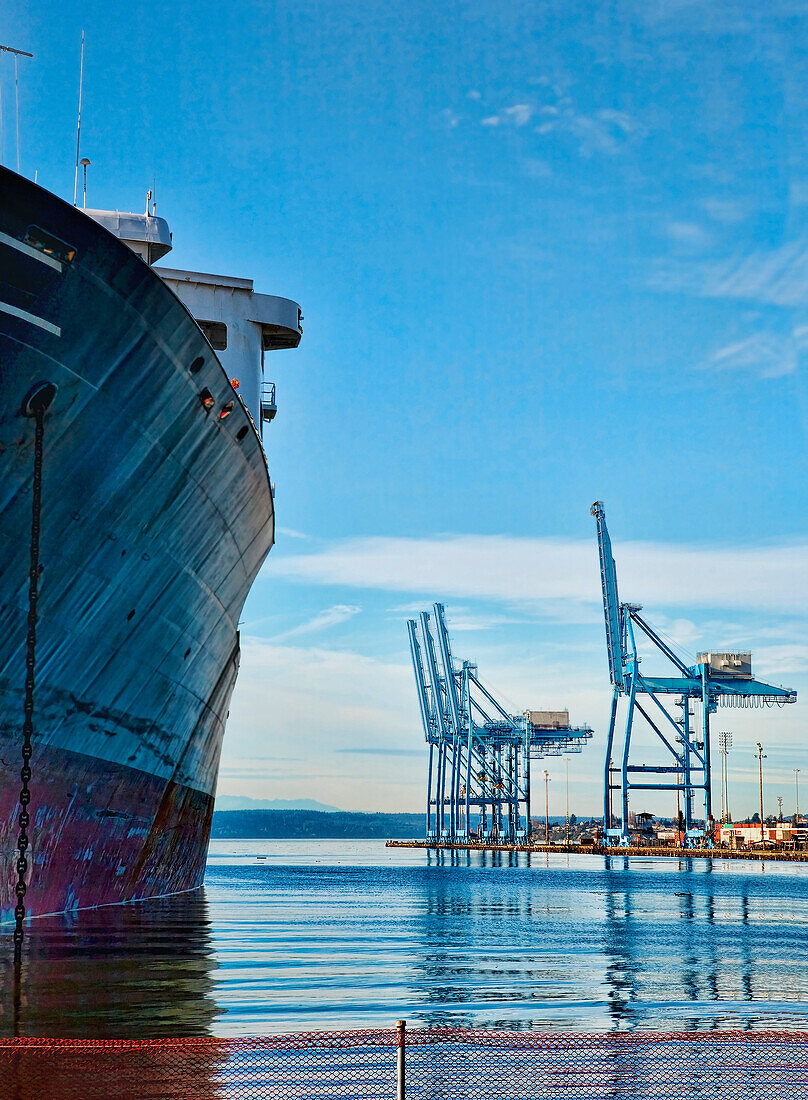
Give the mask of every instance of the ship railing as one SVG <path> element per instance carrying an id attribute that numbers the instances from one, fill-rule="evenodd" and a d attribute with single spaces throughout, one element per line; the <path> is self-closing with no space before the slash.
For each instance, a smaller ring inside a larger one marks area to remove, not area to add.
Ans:
<path id="1" fill-rule="evenodd" d="M 275 383 L 264 381 L 261 387 L 261 416 L 262 422 L 268 422 L 274 419 L 277 411 L 276 400 L 276 390 Z"/>

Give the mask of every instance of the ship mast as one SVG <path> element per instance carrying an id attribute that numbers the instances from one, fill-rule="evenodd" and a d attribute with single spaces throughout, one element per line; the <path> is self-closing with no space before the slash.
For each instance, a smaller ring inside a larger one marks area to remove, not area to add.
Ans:
<path id="1" fill-rule="evenodd" d="M 19 57 L 24 57 L 33 58 L 34 54 L 5 45 L 0 44 L 0 51 L 13 55 L 14 59 L 15 104 L 16 146 L 16 165 L 17 173 L 20 174 L 21 166 L 20 137 L 19 102 L 19 80 L 18 65 Z"/>

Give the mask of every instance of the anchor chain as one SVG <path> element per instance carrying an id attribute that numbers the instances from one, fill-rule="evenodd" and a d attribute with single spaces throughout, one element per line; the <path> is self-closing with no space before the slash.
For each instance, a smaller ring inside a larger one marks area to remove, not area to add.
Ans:
<path id="1" fill-rule="evenodd" d="M 34 418 L 35 429 L 28 607 L 22 757 L 23 763 L 20 774 L 18 855 L 16 866 L 18 879 L 15 888 L 17 903 L 15 908 L 14 961 L 17 966 L 21 964 L 24 935 L 26 879 L 29 867 L 28 852 L 30 845 L 28 830 L 30 823 L 30 791 L 33 726 L 36 654 L 37 603 L 41 568 L 39 559 L 40 539 L 42 474 L 44 442 L 44 416 L 56 393 L 56 385 L 44 381 L 36 385 L 28 394 L 22 408 L 23 415 Z"/>

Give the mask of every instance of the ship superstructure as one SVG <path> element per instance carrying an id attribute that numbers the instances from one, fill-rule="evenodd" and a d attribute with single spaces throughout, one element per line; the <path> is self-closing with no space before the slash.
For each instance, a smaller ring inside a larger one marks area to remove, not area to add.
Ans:
<path id="1" fill-rule="evenodd" d="M 35 915 L 195 888 L 202 880 L 224 725 L 239 663 L 238 618 L 251 584 L 273 542 L 275 507 L 259 429 L 272 414 L 262 367 L 265 350 L 296 346 L 300 338 L 300 308 L 290 300 L 255 294 L 249 281 L 152 267 L 172 246 L 167 224 L 148 210 L 144 215 L 79 210 L 7 169 L 0 169 L 0 541 L 0 846 L 0 914 L 7 919 L 14 903 L 20 750 L 24 710 L 34 429 L 21 408 L 32 387 L 45 380 L 57 389 L 45 418 L 30 826 L 31 860 L 26 907 Z"/>

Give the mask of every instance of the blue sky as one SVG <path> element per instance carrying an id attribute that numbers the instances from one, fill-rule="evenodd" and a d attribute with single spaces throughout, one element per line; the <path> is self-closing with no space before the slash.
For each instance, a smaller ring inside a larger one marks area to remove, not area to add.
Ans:
<path id="1" fill-rule="evenodd" d="M 150 186 L 175 235 L 171 265 L 253 277 L 257 288 L 300 300 L 306 318 L 302 347 L 271 359 L 280 410 L 267 438 L 279 521 L 278 542 L 245 608 L 243 665 L 225 745 L 220 791 L 266 798 L 313 798 L 348 809 L 421 809 L 426 764 L 403 624 L 411 612 L 442 598 L 454 623 L 456 656 L 472 658 L 515 708 L 564 705 L 597 730 L 594 742 L 571 766 L 573 808 L 596 811 L 609 695 L 591 501 L 605 499 L 623 594 L 686 648 L 750 647 L 758 674 L 808 693 L 808 554 L 805 353 L 808 341 L 808 8 L 776 1 L 763 14 L 745 2 L 509 3 L 176 3 L 10 2 L 4 10 L 3 40 L 37 55 L 22 64 L 22 169 L 59 194 L 72 196 L 79 36 L 88 33 L 82 151 L 91 158 L 89 205 L 139 209 Z M 781 713 L 719 713 L 715 726 L 735 732 L 730 771 L 736 813 L 755 807 L 754 741 L 767 745 L 767 800 L 793 808 L 793 767 L 808 768 L 803 702 Z M 5 159 L 14 163 L 11 62 L 2 58 Z"/>

